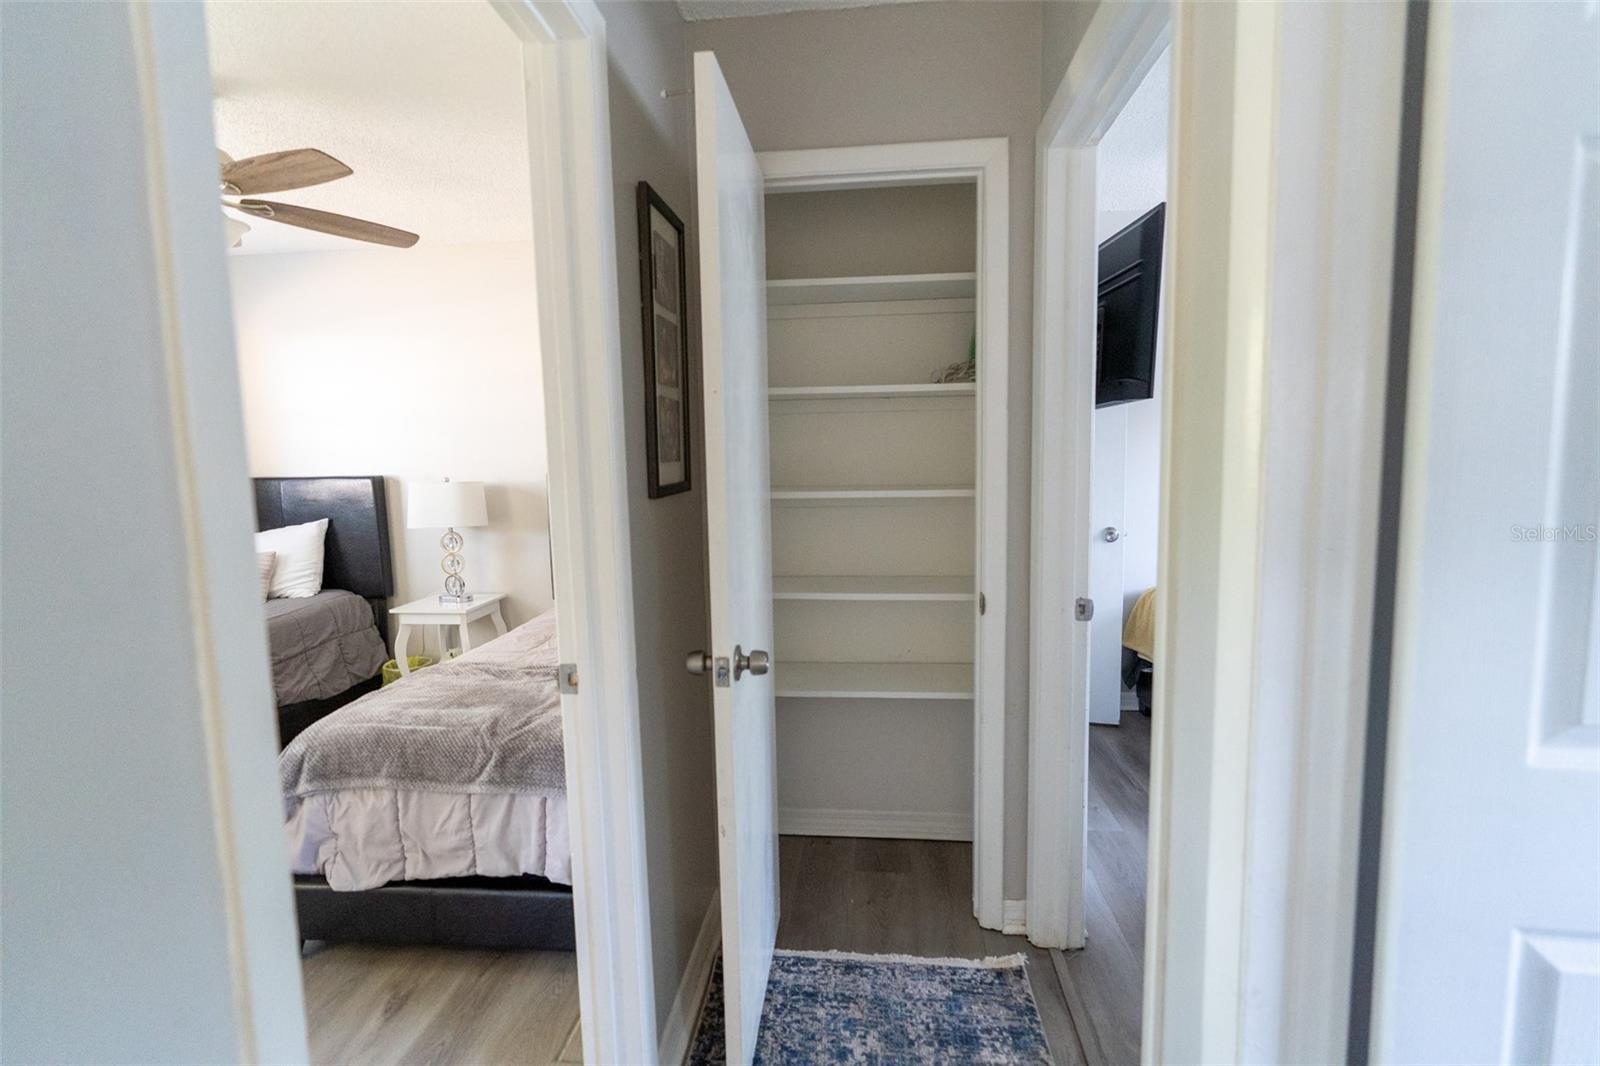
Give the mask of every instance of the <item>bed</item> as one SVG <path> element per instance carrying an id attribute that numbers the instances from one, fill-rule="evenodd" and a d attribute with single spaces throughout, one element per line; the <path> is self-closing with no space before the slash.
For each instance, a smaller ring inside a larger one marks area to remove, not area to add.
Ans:
<path id="1" fill-rule="evenodd" d="M 506 948 L 573 948 L 574 940 L 562 725 L 556 678 L 555 616 L 552 611 L 478 648 L 352 702 L 309 726 L 279 755 L 286 841 L 295 878 L 301 937 L 306 940 L 354 940 Z"/>
<path id="2" fill-rule="evenodd" d="M 326 518 L 330 521 L 324 545 L 323 591 L 306 599 L 268 599 L 265 607 L 281 745 L 286 745 L 311 723 L 381 685 L 381 664 L 388 658 L 388 600 L 394 589 L 384 479 L 380 476 L 258 479 L 253 480 L 258 530 L 267 530 Z"/>
<path id="3" fill-rule="evenodd" d="M 1122 658 L 1122 680 L 1125 687 L 1135 691 L 1139 710 L 1148 717 L 1152 714 L 1153 693 L 1155 588 L 1151 588 L 1142 593 L 1128 612 L 1124 623 Z"/>

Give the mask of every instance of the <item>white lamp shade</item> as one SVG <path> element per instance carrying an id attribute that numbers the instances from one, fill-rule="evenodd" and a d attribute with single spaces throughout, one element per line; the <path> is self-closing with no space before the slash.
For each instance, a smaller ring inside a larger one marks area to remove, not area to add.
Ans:
<path id="1" fill-rule="evenodd" d="M 407 498 L 407 528 L 479 527 L 487 525 L 487 512 L 484 484 L 480 482 L 448 481 L 425 481 L 411 483 Z"/>

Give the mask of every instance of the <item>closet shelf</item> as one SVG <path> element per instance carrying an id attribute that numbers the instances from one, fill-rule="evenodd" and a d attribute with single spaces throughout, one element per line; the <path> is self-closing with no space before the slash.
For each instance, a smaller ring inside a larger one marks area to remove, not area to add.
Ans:
<path id="1" fill-rule="evenodd" d="M 936 273 L 912 275 L 889 275 L 772 280 L 767 281 L 767 303 L 773 306 L 791 305 L 971 298 L 976 296 L 976 273 Z"/>
<path id="2" fill-rule="evenodd" d="M 975 579 L 970 576 L 773 576 L 773 599 L 780 600 L 823 601 L 925 602 L 971 602 L 975 600 Z"/>
<path id="3" fill-rule="evenodd" d="M 936 500 L 975 499 L 974 487 L 781 487 L 770 490 L 770 498 L 773 503 L 797 503 L 866 504 Z"/>
<path id="4" fill-rule="evenodd" d="M 769 401 L 825 399 L 874 399 L 960 397 L 977 395 L 975 382 L 958 383 L 819 386 L 786 386 L 769 388 Z"/>
<path id="5" fill-rule="evenodd" d="M 774 667 L 777 697 L 824 698 L 970 700 L 974 698 L 974 670 L 972 664 L 922 663 L 854 663 L 778 662 Z"/>

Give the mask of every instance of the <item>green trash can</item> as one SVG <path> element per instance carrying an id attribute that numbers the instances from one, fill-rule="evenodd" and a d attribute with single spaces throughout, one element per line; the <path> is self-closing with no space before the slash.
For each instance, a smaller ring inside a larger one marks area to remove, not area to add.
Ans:
<path id="1" fill-rule="evenodd" d="M 396 659 L 389 659 L 382 667 L 382 684 L 386 686 L 399 680 L 402 676 Z M 419 655 L 408 656 L 408 668 L 413 672 L 435 664 L 431 657 Z"/>

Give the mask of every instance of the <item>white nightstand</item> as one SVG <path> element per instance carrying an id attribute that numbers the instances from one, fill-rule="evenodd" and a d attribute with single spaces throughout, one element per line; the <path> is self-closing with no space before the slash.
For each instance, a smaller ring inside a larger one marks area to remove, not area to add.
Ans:
<path id="1" fill-rule="evenodd" d="M 508 631 L 500 606 L 506 594 L 477 592 L 472 601 L 463 604 L 441 603 L 436 594 L 392 608 L 390 613 L 400 623 L 395 638 L 395 659 L 402 676 L 411 674 L 407 658 L 407 646 L 413 627 L 429 625 L 434 626 L 442 656 L 446 648 L 444 630 L 448 625 L 457 627 L 462 652 L 471 651 L 470 622 L 487 617 L 492 620 L 498 635 L 503 635 Z"/>

